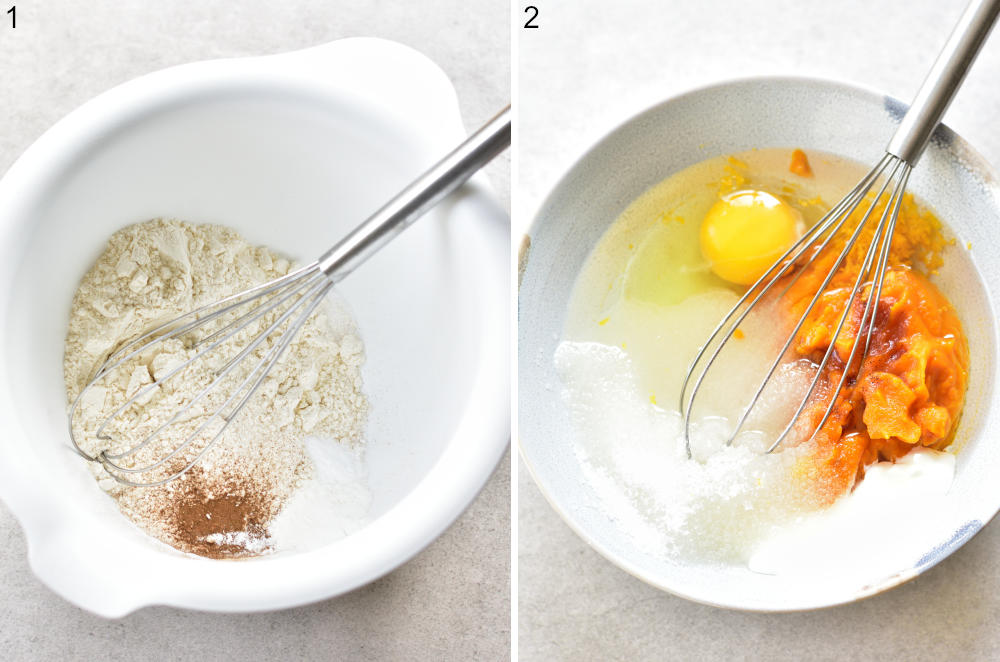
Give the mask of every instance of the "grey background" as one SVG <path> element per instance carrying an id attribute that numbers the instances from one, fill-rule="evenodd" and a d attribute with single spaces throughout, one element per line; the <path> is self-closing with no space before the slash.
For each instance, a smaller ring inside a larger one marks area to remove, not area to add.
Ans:
<path id="1" fill-rule="evenodd" d="M 539 30 L 523 30 L 517 23 L 520 127 L 514 228 L 524 228 L 545 195 L 579 155 L 611 129 L 641 110 L 681 91 L 730 78 L 767 74 L 792 74 L 852 81 L 908 100 L 913 95 L 964 6 L 964 0 L 802 2 L 798 0 L 680 2 L 539 1 Z M 609 564 L 566 527 L 536 487 L 522 461 L 518 465 L 518 647 L 521 661 L 598 660 L 843 660 L 1000 660 L 1000 563 L 1000 525 L 994 523 L 938 567 L 905 586 L 856 604 L 808 613 L 767 615 L 736 612 L 701 606 L 658 591 Z M 1000 32 L 986 46 L 945 120 L 996 166 L 1000 165 Z"/>
<path id="2" fill-rule="evenodd" d="M 104 621 L 63 601 L 35 580 L 26 563 L 24 538 L 9 511 L 0 508 L 0 659 L 190 660 L 217 657 L 238 660 L 431 660 L 502 660 L 510 657 L 510 461 L 507 455 L 475 503 L 438 541 L 394 573 L 346 596 L 302 608 L 264 614 L 236 615 L 205 614 L 165 608 L 147 608 L 118 621 Z M 0 5 L 0 173 L 5 170 L 49 126 L 89 98 L 121 82 L 167 66 L 209 58 L 267 54 L 302 48 L 349 36 L 376 36 L 400 41 L 425 53 L 445 70 L 456 85 L 466 126 L 471 129 L 493 116 L 510 98 L 509 5 L 502 0 L 438 0 L 418 3 L 327 0 L 240 1 L 178 0 L 166 2 L 94 0 L 84 3 L 67 0 L 17 1 L 17 28 L 11 31 L 6 11 L 15 0 Z M 487 167 L 488 175 L 509 210 L 509 154 Z"/>

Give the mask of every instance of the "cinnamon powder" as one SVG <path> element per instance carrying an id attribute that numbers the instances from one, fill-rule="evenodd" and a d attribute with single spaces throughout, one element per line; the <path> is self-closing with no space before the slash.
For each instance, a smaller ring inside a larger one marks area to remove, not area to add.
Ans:
<path id="1" fill-rule="evenodd" d="M 196 467 L 179 480 L 162 520 L 168 535 L 175 547 L 188 552 L 215 559 L 254 556 L 271 549 L 267 527 L 279 508 L 272 491 L 243 476 L 229 474 L 209 477 Z"/>

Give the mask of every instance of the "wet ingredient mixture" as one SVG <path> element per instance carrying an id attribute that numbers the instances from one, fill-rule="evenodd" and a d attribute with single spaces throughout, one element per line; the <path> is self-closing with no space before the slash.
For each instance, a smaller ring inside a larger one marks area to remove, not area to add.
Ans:
<path id="1" fill-rule="evenodd" d="M 792 350 L 747 426 L 729 447 L 724 443 L 747 398 L 832 262 L 826 253 L 779 299 L 769 300 L 765 315 L 745 320 L 727 349 L 725 377 L 706 384 L 700 399 L 712 404 L 694 412 L 691 461 L 686 456 L 677 401 L 685 368 L 720 318 L 783 251 L 860 177 L 859 167 L 833 156 L 796 150 L 756 150 L 700 163 L 650 189 L 623 212 L 588 258 L 573 291 L 564 337 L 555 359 L 571 414 L 579 431 L 578 450 L 584 471 L 611 516 L 649 553 L 743 563 L 778 530 L 850 494 L 873 463 L 891 468 L 912 449 L 921 449 L 921 466 L 943 466 L 934 476 L 951 472 L 950 457 L 940 452 L 951 440 L 961 411 L 969 365 L 968 350 L 957 314 L 929 277 L 948 259 L 963 259 L 950 248 L 938 219 L 908 196 L 904 199 L 889 258 L 889 270 L 879 300 L 871 352 L 863 366 L 848 366 L 847 388 L 838 396 L 834 414 L 814 438 L 806 441 L 843 372 L 863 304 L 855 304 L 831 362 L 794 436 L 777 453 L 763 454 L 806 393 L 858 270 L 860 256 L 850 256 L 797 336 Z"/>
<path id="2" fill-rule="evenodd" d="M 364 429 L 368 407 L 360 379 L 365 350 L 346 305 L 336 299 L 314 312 L 240 415 L 196 466 L 179 478 L 158 487 L 123 487 L 97 463 L 87 463 L 101 487 L 117 501 L 121 512 L 149 534 L 182 551 L 214 558 L 245 557 L 328 542 L 363 526 L 370 501 L 362 461 Z M 113 235 L 92 269 L 84 276 L 73 299 L 65 350 L 64 371 L 68 398 L 71 404 L 109 353 L 155 325 L 223 297 L 286 274 L 294 265 L 268 248 L 251 246 L 230 228 L 158 219 L 124 228 Z M 96 438 L 96 427 L 139 389 L 160 379 L 197 351 L 174 338 L 132 361 L 87 392 L 74 419 L 75 438 L 91 456 L 107 449 L 117 452 L 152 433 L 209 381 L 218 362 L 196 362 L 116 417 L 109 442 Z M 157 443 L 135 455 L 136 466 L 149 465 L 180 444 L 197 424 L 223 403 L 214 395 L 193 407 L 184 420 L 163 430 Z M 308 500 L 294 498 L 300 491 L 309 495 Z"/>

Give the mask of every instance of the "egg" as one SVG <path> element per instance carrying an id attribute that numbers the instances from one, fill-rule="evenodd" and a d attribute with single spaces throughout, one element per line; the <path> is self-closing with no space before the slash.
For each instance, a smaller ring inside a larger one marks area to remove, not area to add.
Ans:
<path id="1" fill-rule="evenodd" d="M 700 244 L 702 252 L 715 274 L 727 281 L 741 285 L 752 285 L 801 235 L 804 226 L 801 217 L 795 209 L 772 194 L 758 190 L 742 190 L 725 195 L 713 205 L 703 219 L 700 229 Z"/>
<path id="2" fill-rule="evenodd" d="M 696 232 L 698 227 L 689 228 L 676 223 L 669 224 L 657 223 L 635 247 L 635 251 L 625 270 L 623 286 L 623 296 L 631 301 L 664 306 L 676 305 L 693 295 L 718 285 L 718 281 L 704 265 L 704 261 L 699 251 Z M 671 264 L 671 268 L 663 267 Z"/>

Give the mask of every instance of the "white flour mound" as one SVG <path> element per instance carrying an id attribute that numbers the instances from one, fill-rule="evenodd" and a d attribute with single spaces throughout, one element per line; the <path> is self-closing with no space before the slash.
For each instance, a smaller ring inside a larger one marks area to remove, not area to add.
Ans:
<path id="1" fill-rule="evenodd" d="M 89 464 L 101 487 L 117 500 L 122 512 L 150 534 L 182 550 L 210 556 L 245 556 L 296 545 L 293 534 L 275 538 L 269 528 L 299 488 L 335 490 L 339 498 L 318 499 L 314 512 L 297 505 L 298 516 L 338 537 L 358 528 L 370 501 L 363 469 L 320 477 L 302 439 L 308 436 L 341 447 L 360 463 L 362 438 L 368 406 L 360 377 L 365 351 L 346 306 L 334 302 L 315 311 L 234 422 L 193 470 L 161 487 L 133 488 L 119 486 L 98 463 Z M 68 397 L 71 404 L 111 351 L 155 325 L 236 292 L 285 275 L 293 265 L 267 248 L 251 246 L 230 228 L 158 219 L 124 228 L 114 234 L 94 267 L 85 275 L 73 299 L 65 350 L 64 371 Z M 179 373 L 121 415 L 111 429 L 113 442 L 97 439 L 98 425 L 139 389 L 161 378 L 196 352 L 179 339 L 172 339 L 127 364 L 122 370 L 88 390 L 74 419 L 75 437 L 91 456 L 109 448 L 116 451 L 153 432 L 214 377 L 218 362 L 200 361 Z M 155 443 L 134 456 L 138 466 L 163 456 L 165 449 L 176 448 L 198 423 L 217 409 L 229 393 L 224 389 L 192 407 L 185 424 L 166 427 Z M 340 486 L 316 487 L 322 477 Z M 281 527 L 286 533 L 297 528 L 286 521 Z"/>

